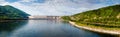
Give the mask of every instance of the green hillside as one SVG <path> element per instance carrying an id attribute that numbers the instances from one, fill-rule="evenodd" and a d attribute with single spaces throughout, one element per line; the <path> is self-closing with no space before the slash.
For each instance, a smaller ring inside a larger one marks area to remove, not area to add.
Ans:
<path id="1" fill-rule="evenodd" d="M 26 13 L 18 9 L 8 5 L 4 6 L 0 6 L 0 19 L 3 19 L 1 20 L 6 19 L 28 19 L 29 14 Z"/>
<path id="2" fill-rule="evenodd" d="M 84 24 L 97 26 L 106 27 L 115 27 L 120 28 L 120 5 L 112 5 L 114 6 L 110 6 L 97 9 L 84 12 L 80 13 L 70 16 L 63 16 L 62 18 L 66 20 L 77 22 Z M 68 20 L 68 18 L 69 18 L 69 19 Z"/>

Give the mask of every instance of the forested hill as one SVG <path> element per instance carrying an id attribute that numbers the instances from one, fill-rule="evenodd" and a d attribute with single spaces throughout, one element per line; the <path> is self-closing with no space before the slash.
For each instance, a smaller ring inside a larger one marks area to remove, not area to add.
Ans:
<path id="1" fill-rule="evenodd" d="M 29 14 L 26 13 L 20 10 L 9 5 L 4 5 L 6 6 L 0 6 L 0 19 L 28 19 Z"/>
<path id="2" fill-rule="evenodd" d="M 111 25 L 119 25 L 120 27 L 120 5 L 112 5 L 114 6 L 110 6 L 97 9 L 84 12 L 80 13 L 70 16 L 64 16 L 63 19 L 68 20 L 74 21 L 77 22 L 81 22 L 89 24 L 90 23 L 94 24 L 98 24 Z"/>

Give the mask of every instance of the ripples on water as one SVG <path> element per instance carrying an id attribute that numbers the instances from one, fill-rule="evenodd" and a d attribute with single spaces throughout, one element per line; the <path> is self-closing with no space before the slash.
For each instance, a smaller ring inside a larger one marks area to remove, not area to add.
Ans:
<path id="1" fill-rule="evenodd" d="M 11 20 L 7 22 L 0 22 L 0 37 L 111 37 L 111 35 L 105 35 L 101 34 L 88 31 L 81 29 L 79 29 L 70 25 L 69 23 L 56 20 L 13 20 L 15 21 Z"/>

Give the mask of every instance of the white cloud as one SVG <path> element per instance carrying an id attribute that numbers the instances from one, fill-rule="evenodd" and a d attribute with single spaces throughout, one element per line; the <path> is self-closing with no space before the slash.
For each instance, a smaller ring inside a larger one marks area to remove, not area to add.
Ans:
<path id="1" fill-rule="evenodd" d="M 31 2 L 36 0 L 23 0 L 20 2 Z"/>
<path id="2" fill-rule="evenodd" d="M 95 0 L 90 0 L 92 1 L 88 0 L 45 0 L 45 2 L 43 3 L 36 3 L 32 1 L 38 1 L 36 0 L 22 0 L 17 2 L 11 3 L 5 2 L 7 3 L 3 2 L 6 4 L 8 4 L 20 9 L 32 15 L 69 15 L 74 14 L 88 10 L 99 8 L 105 6 L 107 6 L 104 2 L 102 3 L 98 3 L 97 5 Z M 103 0 L 99 1 L 100 2 L 102 2 L 102 1 Z"/>
<path id="3" fill-rule="evenodd" d="M 6 0 L 0 0 L 0 5 L 4 5 L 3 6 L 7 4 L 8 3 L 4 1 Z"/>
<path id="4" fill-rule="evenodd" d="M 0 0 L 0 3 L 6 2 L 4 0 Z"/>

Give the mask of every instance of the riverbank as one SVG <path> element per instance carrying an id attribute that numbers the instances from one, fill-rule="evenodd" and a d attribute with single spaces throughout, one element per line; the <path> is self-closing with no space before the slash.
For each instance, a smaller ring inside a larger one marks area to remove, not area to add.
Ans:
<path id="1" fill-rule="evenodd" d="M 69 21 L 70 24 L 78 28 L 81 28 L 87 30 L 96 32 L 109 34 L 116 35 L 120 35 L 120 31 L 117 31 L 107 30 L 96 28 L 89 27 L 85 26 L 82 26 L 78 25 L 74 22 Z"/>

